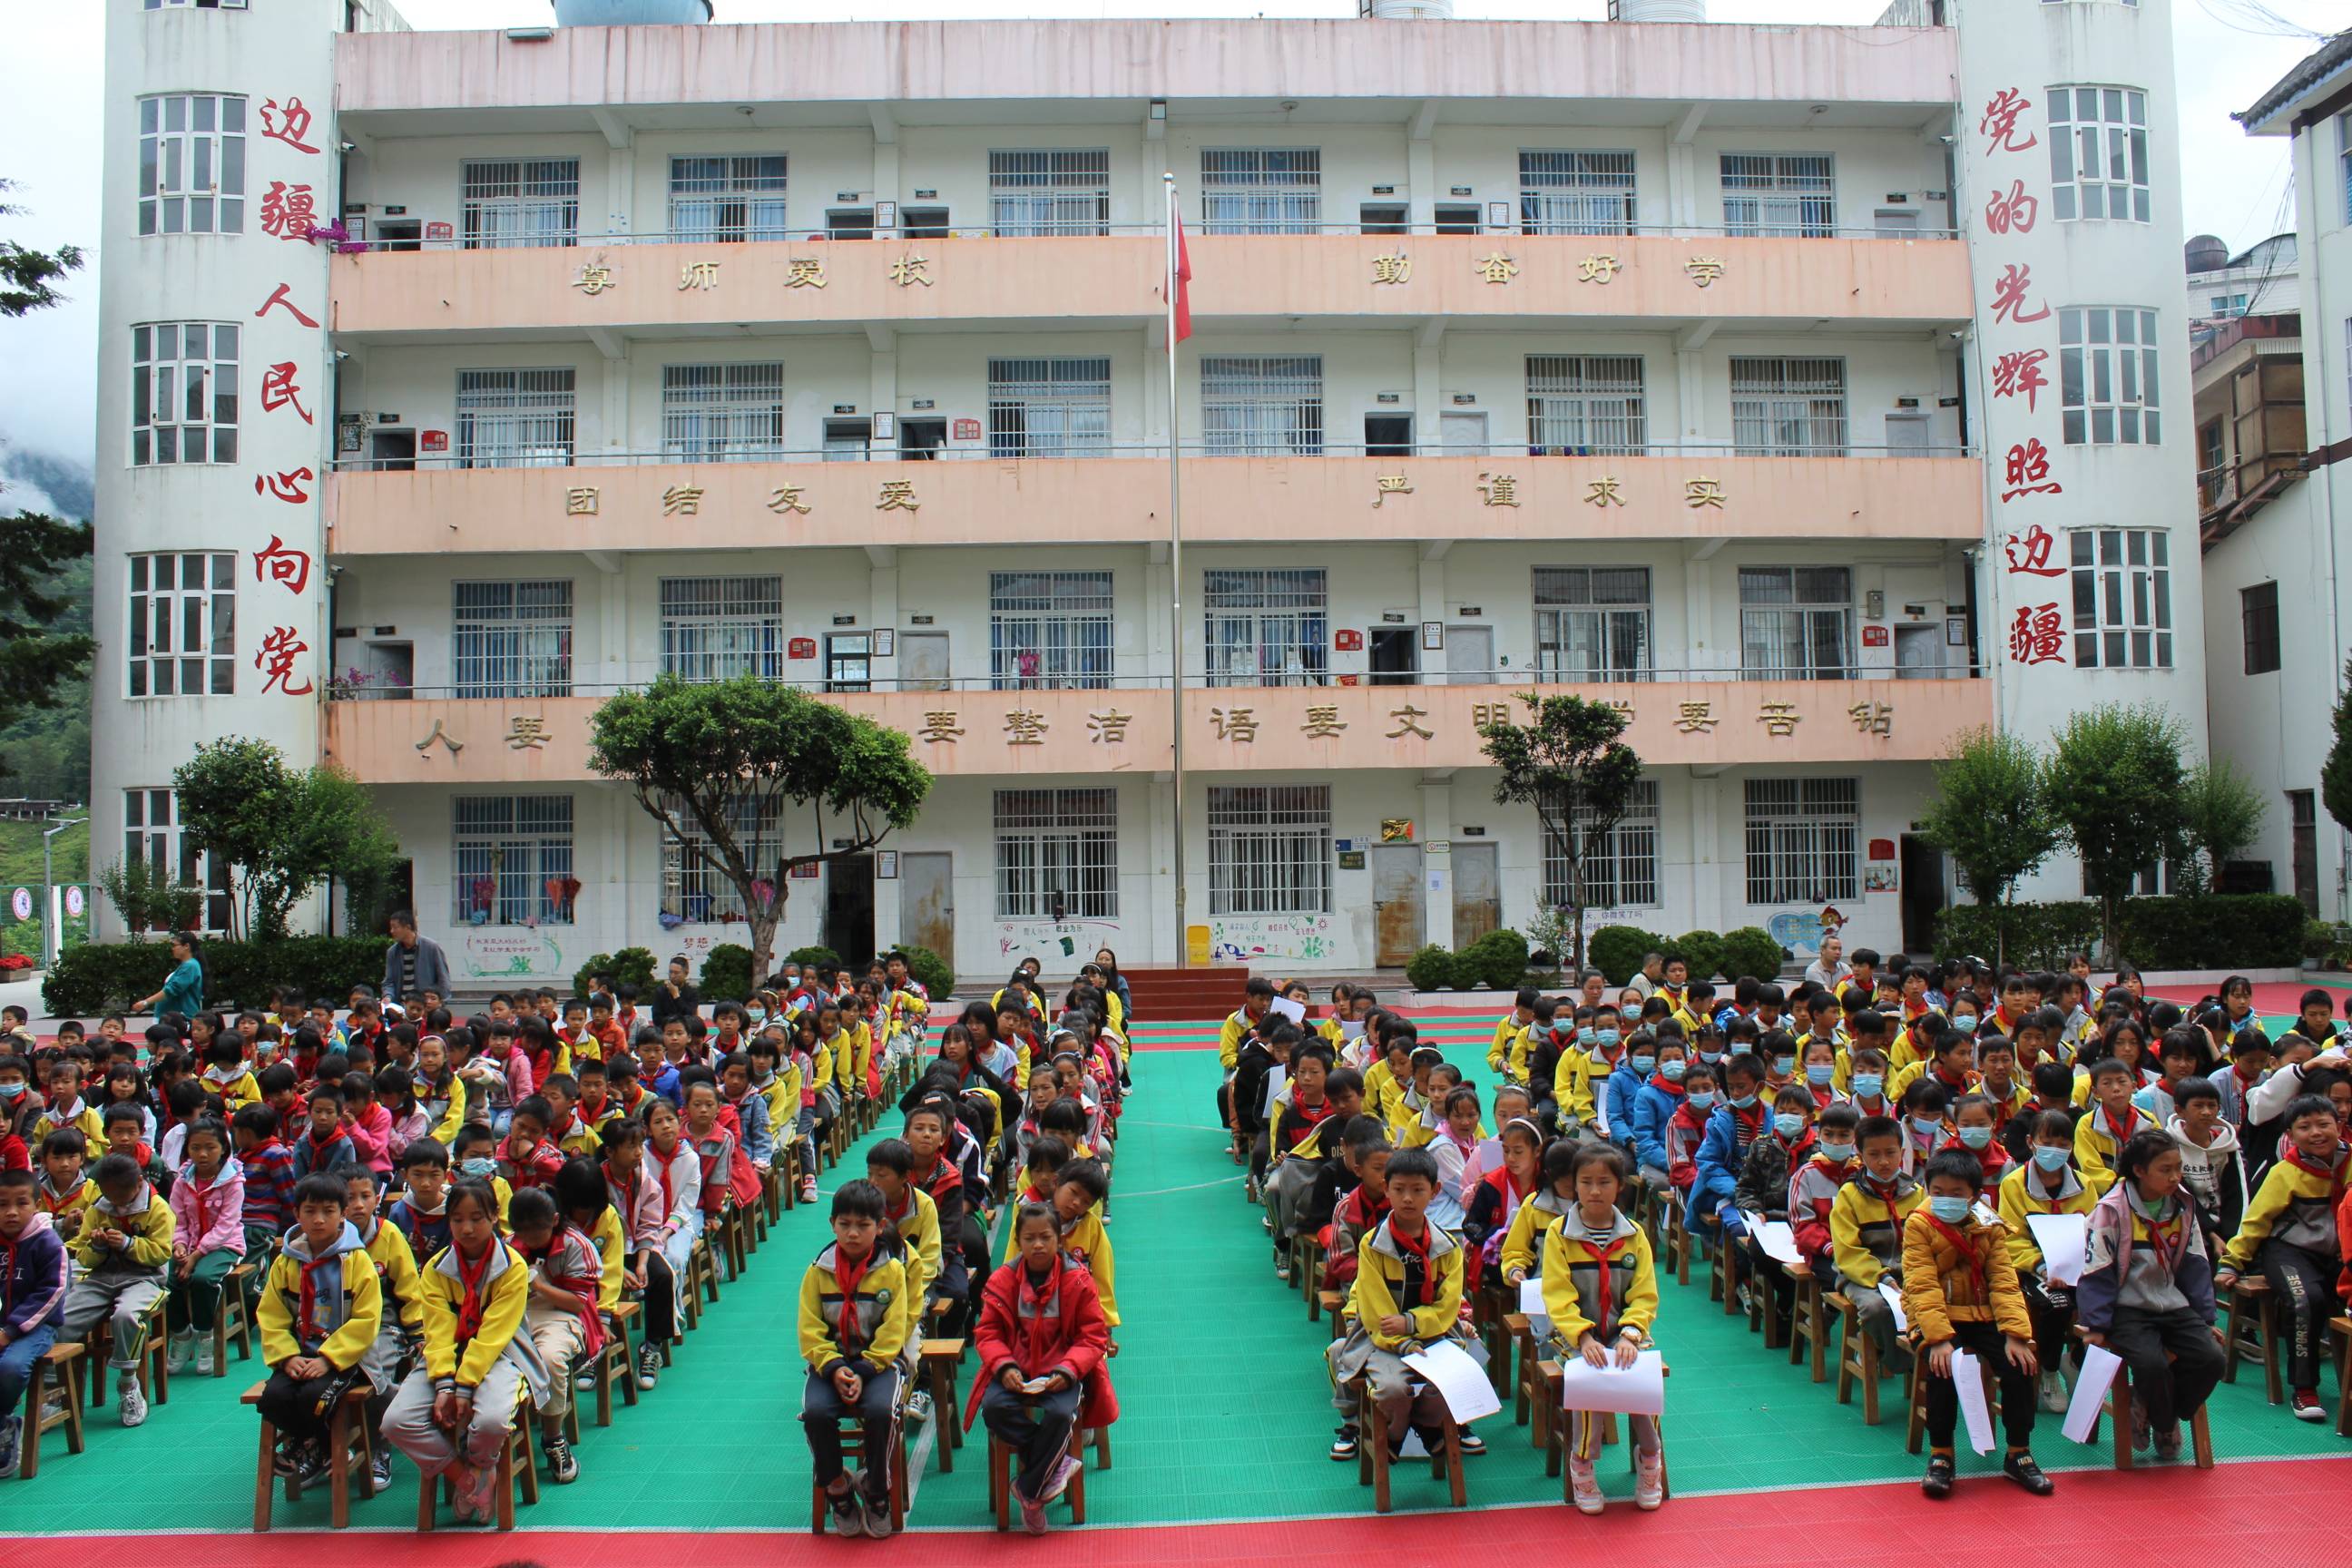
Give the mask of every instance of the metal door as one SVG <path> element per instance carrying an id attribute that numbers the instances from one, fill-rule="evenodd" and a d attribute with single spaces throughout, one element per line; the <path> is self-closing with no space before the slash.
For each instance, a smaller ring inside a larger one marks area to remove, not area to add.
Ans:
<path id="1" fill-rule="evenodd" d="M 947 690 L 950 678 L 948 633 L 941 632 L 901 632 L 897 638 L 900 690 Z"/>
<path id="2" fill-rule="evenodd" d="M 1442 411 L 1440 420 L 1442 456 L 1486 456 L 1487 425 L 1486 413 L 1482 412 L 1461 413 Z"/>
<path id="3" fill-rule="evenodd" d="M 1945 642 L 1941 626 L 1935 624 L 1921 625 L 1898 625 L 1894 629 L 1896 679 L 1903 679 L 1937 678 L 1947 673 L 1943 667 Z"/>
<path id="4" fill-rule="evenodd" d="M 1446 682 L 1454 685 L 1492 683 L 1496 678 L 1494 664 L 1494 634 L 1491 626 L 1448 626 L 1444 630 Z"/>
<path id="5" fill-rule="evenodd" d="M 1423 854 L 1418 844 L 1375 846 L 1370 848 L 1375 920 L 1375 963 L 1383 967 L 1402 967 L 1424 942 L 1425 921 L 1421 872 Z"/>
<path id="6" fill-rule="evenodd" d="M 1454 840 L 1451 849 L 1454 908 L 1454 945 L 1458 952 L 1501 925 L 1497 845 L 1490 842 L 1468 842 Z"/>
<path id="7" fill-rule="evenodd" d="M 900 912 L 901 945 L 926 947 L 951 968 L 954 964 L 954 910 L 951 876 L 951 854 L 942 852 L 904 852 L 900 857 Z"/>

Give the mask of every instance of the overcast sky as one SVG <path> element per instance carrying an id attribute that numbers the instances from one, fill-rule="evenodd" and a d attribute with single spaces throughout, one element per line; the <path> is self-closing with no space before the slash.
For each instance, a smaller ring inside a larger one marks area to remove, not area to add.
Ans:
<path id="1" fill-rule="evenodd" d="M 2227 115 L 2248 106 L 2315 45 L 2294 28 L 2344 25 L 2344 0 L 2270 0 L 2268 16 L 2257 0 L 2174 0 L 2177 58 L 2183 71 L 2181 103 L 2188 231 L 2218 233 L 2235 250 L 2293 225 L 2284 140 L 2246 138 Z M 42 248 L 79 242 L 95 253 L 102 95 L 102 5 L 92 0 L 41 5 L 17 0 L 8 5 L 7 50 L 0 58 L 0 175 L 18 183 L 9 199 L 29 210 L 0 220 L 0 236 Z M 72 303 L 0 328 L 0 442 L 88 463 L 93 448 L 96 311 L 94 270 L 71 284 Z M 1092 17 L 1114 15 L 1331 16 L 1351 13 L 1352 0 L 884 0 L 847 5 L 829 0 L 716 0 L 721 22 L 910 19 L 1011 15 Z M 1885 9 L 1885 0 L 1708 0 L 1714 22 L 1867 24 Z M 549 21 L 549 0 L 395 0 L 417 28 L 493 27 Z M 1512 19 L 1599 19 L 1606 0 L 1456 0 L 1460 16 Z M 40 504 L 20 483 L 2 504 Z"/>

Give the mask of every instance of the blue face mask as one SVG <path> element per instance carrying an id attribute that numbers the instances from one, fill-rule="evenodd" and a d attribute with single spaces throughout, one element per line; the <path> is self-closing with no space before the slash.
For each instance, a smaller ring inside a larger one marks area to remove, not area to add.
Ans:
<path id="1" fill-rule="evenodd" d="M 1595 1029 L 1588 1026 L 1580 1027 L 1577 1031 L 1577 1037 L 1580 1044 L 1590 1045 L 1595 1042 L 1597 1037 Z"/>
<path id="2" fill-rule="evenodd" d="M 1852 1160 L 1855 1156 L 1856 1147 L 1853 1143 L 1824 1142 L 1819 1144 L 1820 1153 L 1835 1163 L 1843 1163 Z"/>
<path id="3" fill-rule="evenodd" d="M 1784 1140 L 1793 1141 L 1801 1134 L 1805 1124 L 1805 1121 L 1801 1114 L 1791 1112 L 1776 1113 L 1774 1120 L 1775 1131 Z"/>
<path id="4" fill-rule="evenodd" d="M 1971 1033 L 1978 1027 L 1979 1020 L 1977 1016 L 1969 1015 L 1956 1015 L 1950 1020 L 1954 1028 L 1963 1033 Z"/>
<path id="5" fill-rule="evenodd" d="M 1797 1059 L 1792 1056 L 1777 1056 L 1774 1059 L 1774 1069 L 1776 1076 L 1786 1078 L 1793 1072 Z"/>
<path id="6" fill-rule="evenodd" d="M 1958 1129 L 1958 1135 L 1963 1145 L 1972 1150 L 1980 1150 L 1988 1147 L 1992 1138 L 1992 1128 L 1978 1126 L 1969 1126 Z"/>
<path id="7" fill-rule="evenodd" d="M 1916 1131 L 1923 1137 L 1931 1136 L 1940 1132 L 1942 1129 L 1942 1121 L 1937 1119 L 1913 1117 L 1911 1121 Z"/>
<path id="8" fill-rule="evenodd" d="M 1680 1059 L 1664 1063 L 1659 1070 L 1668 1082 L 1679 1082 L 1685 1078 L 1687 1068 L 1687 1064 Z"/>
<path id="9" fill-rule="evenodd" d="M 1713 1090 L 1691 1090 L 1687 1096 L 1687 1101 L 1693 1109 L 1704 1110 L 1711 1108 L 1717 1103 L 1717 1096 Z"/>
<path id="10" fill-rule="evenodd" d="M 1758 1100 L 1758 1096 L 1752 1093 L 1732 1097 L 1730 1103 L 1736 1108 L 1745 1110 L 1754 1107 Z"/>
<path id="11" fill-rule="evenodd" d="M 1629 1058 L 1629 1065 L 1635 1074 L 1645 1077 L 1654 1070 L 1655 1064 L 1655 1056 L 1633 1056 Z"/>
<path id="12" fill-rule="evenodd" d="M 1965 1197 L 1943 1195 L 1932 1195 L 1929 1200 L 1930 1212 L 1937 1219 L 1948 1225 L 1955 1225 L 1966 1219 L 1972 1206 L 1972 1201 Z"/>
<path id="13" fill-rule="evenodd" d="M 751 1026 L 756 1026 L 764 1021 L 766 1016 L 765 1008 L 756 1006 L 748 1009 L 748 1017 Z"/>
<path id="14" fill-rule="evenodd" d="M 26 1091 L 27 1085 L 23 1082 L 0 1083 L 0 1100 L 14 1101 L 21 1098 Z"/>
<path id="15" fill-rule="evenodd" d="M 1806 1077 L 1809 1083 L 1815 1087 L 1827 1087 L 1832 1083 L 1834 1075 L 1834 1064 L 1809 1064 L 1806 1068 Z"/>
<path id="16" fill-rule="evenodd" d="M 1858 1074 L 1852 1080 L 1853 1093 L 1856 1099 L 1868 1100 L 1878 1098 L 1883 1087 L 1883 1076 L 1874 1074 Z"/>
<path id="17" fill-rule="evenodd" d="M 1614 1045 L 1620 1040 L 1620 1031 L 1612 1027 L 1601 1027 L 1593 1032 L 1598 1043 L 1604 1046 Z"/>
<path id="18" fill-rule="evenodd" d="M 1720 1051 L 1712 1051 L 1701 1050 L 1700 1056 L 1701 1060 L 1710 1065 L 1720 1064 L 1724 1058 L 1724 1053 Z"/>
<path id="19" fill-rule="evenodd" d="M 486 1179 L 495 1177 L 497 1171 L 497 1161 L 488 1158 L 474 1157 L 461 1162 L 459 1167 L 461 1173 L 468 1177 Z"/>
<path id="20" fill-rule="evenodd" d="M 2054 1173 L 2065 1168 L 2070 1160 L 2070 1151 L 2064 1147 L 2037 1146 L 2031 1152 L 2035 1166 L 2046 1173 Z"/>

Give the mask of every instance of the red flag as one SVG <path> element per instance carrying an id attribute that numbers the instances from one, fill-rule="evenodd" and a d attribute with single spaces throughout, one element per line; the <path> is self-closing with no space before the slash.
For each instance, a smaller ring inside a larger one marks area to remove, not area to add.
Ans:
<path id="1" fill-rule="evenodd" d="M 1191 336 L 1192 318 L 1189 299 L 1189 283 L 1192 276 L 1180 215 L 1173 212 L 1171 204 L 1171 220 L 1175 229 L 1176 261 L 1173 283 L 1173 327 L 1171 347 Z"/>

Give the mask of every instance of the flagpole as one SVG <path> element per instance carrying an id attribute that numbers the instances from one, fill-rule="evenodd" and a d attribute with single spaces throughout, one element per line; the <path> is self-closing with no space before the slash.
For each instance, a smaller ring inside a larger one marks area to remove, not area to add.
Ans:
<path id="1" fill-rule="evenodd" d="M 1163 223 L 1166 257 L 1163 289 L 1167 337 L 1171 598 L 1170 617 L 1171 752 L 1175 939 L 1179 966 L 1188 962 L 1185 810 L 1182 586 L 1183 583 L 1179 419 L 1177 307 L 1180 255 L 1175 179 L 1172 171 L 1164 172 Z"/>

